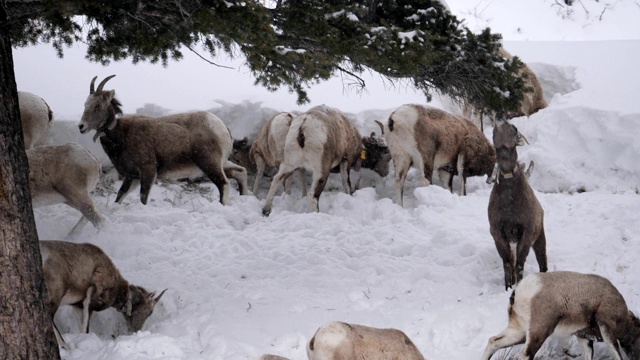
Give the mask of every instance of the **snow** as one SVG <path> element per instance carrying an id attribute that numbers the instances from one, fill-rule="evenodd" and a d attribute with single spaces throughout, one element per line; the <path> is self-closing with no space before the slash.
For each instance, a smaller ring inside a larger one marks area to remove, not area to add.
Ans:
<path id="1" fill-rule="evenodd" d="M 90 334 L 79 334 L 80 316 L 69 307 L 61 309 L 55 319 L 71 350 L 61 350 L 63 359 L 133 359 L 254 359 L 266 352 L 294 359 L 306 359 L 305 346 L 320 325 L 336 320 L 404 330 L 428 360 L 479 358 L 489 337 L 501 331 L 507 324 L 507 306 L 510 293 L 504 290 L 502 265 L 490 235 L 486 210 L 491 187 L 480 177 L 469 179 L 467 197 L 451 194 L 440 186 L 420 187 L 412 170 L 405 186 L 404 209 L 392 203 L 393 174 L 384 179 L 363 169 L 363 187 L 351 196 L 342 193 L 339 176 L 333 174 L 320 200 L 320 213 L 310 213 L 297 185 L 291 196 L 277 196 L 270 217 L 260 215 L 269 182 L 266 178 L 256 196 L 241 196 L 233 189 L 228 206 L 219 205 L 216 187 L 207 182 L 191 184 L 158 182 L 152 189 L 148 206 L 141 205 L 136 189 L 119 206 L 113 202 L 120 183 L 112 170 L 92 196 L 108 223 L 99 234 L 88 224 L 77 241 L 93 243 L 103 248 L 130 282 L 156 291 L 169 288 L 140 333 L 127 334 L 123 317 L 112 309 L 93 314 Z M 550 271 L 567 270 L 601 274 L 616 285 L 634 312 L 640 312 L 640 263 L 636 260 L 640 249 L 640 164 L 636 157 L 640 149 L 635 140 L 640 134 L 640 73 L 636 66 L 640 59 L 640 27 L 628 17 L 638 12 L 633 1 L 620 1 L 598 21 L 578 18 L 563 20 L 550 8 L 551 1 L 459 1 L 448 3 L 456 15 L 465 16 L 469 26 L 488 25 L 505 35 L 505 49 L 529 63 L 542 81 L 549 107 L 530 117 L 512 121 L 531 143 L 518 149 L 521 162 L 535 161 L 536 166 L 530 181 L 545 212 L 545 226 Z M 34 210 L 40 239 L 61 239 L 77 221 L 79 213 L 66 205 L 57 205 Z M 550 339 L 538 355 L 544 358 L 569 359 L 564 350 L 580 359 L 582 350 L 572 338 Z M 77 134 L 76 123 L 57 122 L 52 142 L 78 140 L 105 159 L 90 137 Z M 256 116 L 243 115 L 222 103 L 222 110 L 234 115 L 233 132 L 236 137 L 256 133 Z M 351 115 L 362 134 L 378 129 L 372 120 L 385 118 L 393 109 L 373 109 Z M 539 270 L 532 253 L 525 264 L 525 275 Z M 597 343 L 596 358 L 612 358 L 607 348 Z M 444 99 L 436 99 L 435 104 L 451 111 L 460 111 Z M 531 18 L 548 20 L 550 24 L 531 26 Z M 511 31 L 520 26 L 525 35 Z M 248 105 L 251 115 L 259 111 Z"/>

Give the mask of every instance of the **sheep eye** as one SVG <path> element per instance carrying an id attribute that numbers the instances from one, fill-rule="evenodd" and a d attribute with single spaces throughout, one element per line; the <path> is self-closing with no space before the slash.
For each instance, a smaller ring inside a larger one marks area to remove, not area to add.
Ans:
<path id="1" fill-rule="evenodd" d="M 96 111 L 100 110 L 100 105 L 95 105 L 94 107 L 94 111 Z"/>

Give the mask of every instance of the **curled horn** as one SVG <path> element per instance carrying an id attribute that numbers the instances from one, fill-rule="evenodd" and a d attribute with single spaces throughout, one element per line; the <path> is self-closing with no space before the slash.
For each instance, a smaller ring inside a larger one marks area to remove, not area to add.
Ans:
<path id="1" fill-rule="evenodd" d="M 102 81 L 98 86 L 97 90 L 95 91 L 100 92 L 102 91 L 105 84 L 112 78 L 116 76 L 117 75 L 111 75 L 102 80 Z"/>
<path id="2" fill-rule="evenodd" d="M 375 123 L 377 123 L 381 130 L 381 134 L 384 135 L 384 125 L 379 121 L 378 120 L 374 120 Z"/>
<path id="3" fill-rule="evenodd" d="M 168 289 L 163 290 L 154 300 L 153 298 L 154 303 L 157 303 L 166 291 Z"/>
<path id="4" fill-rule="evenodd" d="M 516 142 L 517 146 L 522 146 L 529 143 L 525 136 L 523 135 L 518 131 L 516 135 Z"/>
<path id="5" fill-rule="evenodd" d="M 97 78 L 97 76 L 95 76 L 92 80 L 90 86 L 90 94 L 93 94 L 95 92 L 94 87 L 95 82 Z"/>

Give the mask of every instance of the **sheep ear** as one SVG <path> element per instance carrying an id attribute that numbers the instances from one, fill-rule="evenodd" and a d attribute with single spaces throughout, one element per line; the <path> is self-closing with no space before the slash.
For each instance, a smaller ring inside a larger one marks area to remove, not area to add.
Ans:
<path id="1" fill-rule="evenodd" d="M 375 138 L 376 136 L 376 135 L 375 131 L 372 131 L 370 135 L 371 138 Z"/>

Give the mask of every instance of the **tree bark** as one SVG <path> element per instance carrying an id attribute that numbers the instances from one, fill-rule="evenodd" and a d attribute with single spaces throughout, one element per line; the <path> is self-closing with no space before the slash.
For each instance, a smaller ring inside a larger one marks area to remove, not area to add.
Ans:
<path id="1" fill-rule="evenodd" d="M 48 294 L 43 275 L 38 241 L 28 184 L 28 163 L 25 151 L 19 111 L 11 44 L 7 30 L 7 14 L 0 3 L 0 359 L 60 359 L 58 347 L 53 331 L 52 321 L 49 311 Z"/>

